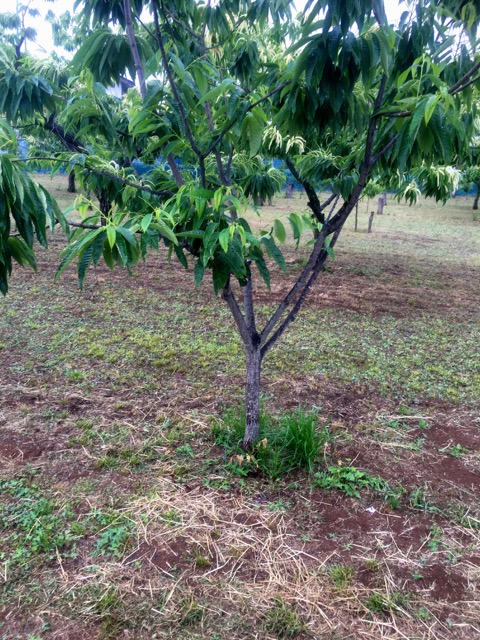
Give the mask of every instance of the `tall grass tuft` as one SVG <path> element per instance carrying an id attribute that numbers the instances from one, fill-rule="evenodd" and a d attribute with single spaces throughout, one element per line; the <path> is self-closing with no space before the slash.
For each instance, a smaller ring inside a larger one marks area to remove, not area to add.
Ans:
<path id="1" fill-rule="evenodd" d="M 277 417 L 261 412 L 259 438 L 250 451 L 246 453 L 241 449 L 245 422 L 245 414 L 241 409 L 233 408 L 226 412 L 222 421 L 213 426 L 213 433 L 216 443 L 223 447 L 229 459 L 228 465 L 232 471 L 245 476 L 254 473 L 262 473 L 273 480 L 296 469 L 304 469 L 309 473 L 313 472 L 326 443 L 332 438 L 326 424 L 319 425 L 318 411 L 306 411 L 299 408 Z"/>

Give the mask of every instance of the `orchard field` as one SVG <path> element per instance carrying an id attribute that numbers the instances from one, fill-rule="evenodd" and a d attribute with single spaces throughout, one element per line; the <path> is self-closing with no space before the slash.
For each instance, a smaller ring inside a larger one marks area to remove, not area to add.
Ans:
<path id="1" fill-rule="evenodd" d="M 192 275 L 160 253 L 131 271 L 109 271 L 103 264 L 89 274 L 81 291 L 73 267 L 54 283 L 61 238 L 51 240 L 49 252 L 38 248 L 38 273 L 16 268 L 8 297 L 0 301 L 0 639 L 132 639 L 409 638 L 480 638 L 480 352 L 480 222 L 472 218 L 471 199 L 456 197 L 443 207 L 427 199 L 411 208 L 389 199 L 383 216 L 375 216 L 372 234 L 365 233 L 370 205 L 359 203 L 359 231 L 354 233 L 352 219 L 298 319 L 265 362 L 262 389 L 263 412 L 278 419 L 278 430 L 289 417 L 314 420 L 322 445 L 309 470 L 290 470 L 275 448 L 274 427 L 256 447 L 268 450 L 268 464 L 261 468 L 238 451 L 237 432 L 245 379 L 242 346 L 223 301 L 213 298 L 209 281 L 194 291 Z M 284 293 L 301 268 L 308 249 L 293 253 L 286 244 L 289 278 L 272 278 L 272 297 L 257 279 L 253 285 L 261 316 Z M 279 197 L 251 218 L 253 227 L 268 228 L 268 220 L 304 210 L 306 200 L 297 195 L 292 201 Z M 39 177 L 63 207 L 70 203 L 65 177 Z"/>

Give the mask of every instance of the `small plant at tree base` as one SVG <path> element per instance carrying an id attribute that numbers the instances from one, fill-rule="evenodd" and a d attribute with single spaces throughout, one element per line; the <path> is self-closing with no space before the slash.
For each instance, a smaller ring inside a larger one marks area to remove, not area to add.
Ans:
<path id="1" fill-rule="evenodd" d="M 217 444 L 224 447 L 230 457 L 228 465 L 229 469 L 239 475 L 245 476 L 255 473 L 261 473 L 272 479 L 277 478 L 299 468 L 311 473 L 322 454 L 324 448 L 331 438 L 327 425 L 318 426 L 318 415 L 316 411 L 306 412 L 299 408 L 278 418 L 261 413 L 259 439 L 248 453 L 244 452 L 241 445 L 244 427 L 244 416 L 241 410 L 232 410 L 227 412 L 222 423 L 216 424 L 212 430 Z"/>

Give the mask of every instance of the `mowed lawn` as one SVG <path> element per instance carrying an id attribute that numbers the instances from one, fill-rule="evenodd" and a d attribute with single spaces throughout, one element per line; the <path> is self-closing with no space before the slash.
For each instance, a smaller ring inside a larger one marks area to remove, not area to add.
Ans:
<path id="1" fill-rule="evenodd" d="M 411 208 L 389 199 L 383 216 L 375 216 L 372 234 L 366 234 L 368 215 L 376 203 L 360 202 L 357 233 L 351 220 L 300 316 L 263 363 L 263 411 L 274 418 L 300 410 L 313 417 L 324 443 L 312 469 L 270 474 L 238 458 L 230 428 L 241 411 L 245 358 L 231 318 L 207 277 L 198 292 L 193 287 L 193 271 L 167 261 L 166 251 L 151 255 L 130 274 L 100 266 L 88 274 L 83 290 L 78 289 L 75 267 L 53 282 L 63 240 L 59 231 L 48 252 L 38 249 L 38 273 L 16 268 L 8 297 L 0 302 L 0 639 L 192 639 L 227 640 L 302 638 L 334 639 L 359 638 L 480 638 L 480 221 L 472 216 L 472 199 L 459 197 L 442 206 L 426 199 Z M 271 292 L 257 279 L 255 290 L 260 322 L 288 290 L 304 263 L 309 248 L 286 245 L 287 276 L 273 269 Z M 272 205 L 248 214 L 254 227 L 269 229 L 274 218 L 305 210 L 306 200 L 298 195 L 292 201 L 277 197 Z M 63 176 L 38 178 L 66 208 L 72 201 Z"/>

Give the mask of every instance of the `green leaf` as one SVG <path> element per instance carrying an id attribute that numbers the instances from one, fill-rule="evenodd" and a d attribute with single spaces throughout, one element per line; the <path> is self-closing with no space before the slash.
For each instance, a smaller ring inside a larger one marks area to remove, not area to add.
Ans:
<path id="1" fill-rule="evenodd" d="M 262 237 L 262 241 L 266 248 L 268 255 L 276 262 L 283 272 L 286 272 L 286 265 L 284 257 L 282 253 L 275 243 L 272 238 L 268 236 Z"/>
<path id="2" fill-rule="evenodd" d="M 151 222 L 153 217 L 152 213 L 145 215 L 142 219 L 140 223 L 140 226 L 143 232 L 146 232 Z"/>
<path id="3" fill-rule="evenodd" d="M 77 269 L 80 288 L 83 288 L 83 284 L 86 273 L 89 265 L 92 259 L 93 251 L 93 244 L 89 244 L 83 251 L 79 257 L 79 260 Z"/>
<path id="4" fill-rule="evenodd" d="M 201 260 L 198 260 L 195 265 L 194 270 L 194 276 L 195 288 L 198 289 L 202 283 L 205 271 L 205 268 Z"/>
<path id="5" fill-rule="evenodd" d="M 427 126 L 435 110 L 437 103 L 439 100 L 439 96 L 437 95 L 432 95 L 428 100 L 425 107 L 424 116 L 425 123 Z"/>
<path id="6" fill-rule="evenodd" d="M 176 245 L 174 245 L 174 247 L 175 253 L 179 261 L 186 270 L 188 267 L 188 263 L 185 255 L 182 248 Z"/>
<path id="7" fill-rule="evenodd" d="M 116 238 L 116 229 L 112 226 L 108 226 L 107 229 L 107 237 L 111 250 L 115 246 Z"/>
<path id="8" fill-rule="evenodd" d="M 16 260 L 21 266 L 29 266 L 36 271 L 36 263 L 34 254 L 31 248 L 21 238 L 15 237 L 8 237 L 8 244 L 9 248 L 12 258 Z"/>
<path id="9" fill-rule="evenodd" d="M 226 92 L 228 88 L 235 84 L 233 78 L 226 78 L 221 84 L 215 87 L 209 91 L 203 96 L 199 102 L 200 105 L 207 101 L 213 101 L 218 97 Z"/>
<path id="10" fill-rule="evenodd" d="M 230 236 L 230 230 L 227 226 L 227 228 L 221 231 L 218 237 L 218 240 L 220 245 L 225 253 L 227 253 L 228 252 Z"/>
<path id="11" fill-rule="evenodd" d="M 284 243 L 286 240 L 286 232 L 285 228 L 283 224 L 280 220 L 276 219 L 275 219 L 273 224 L 274 232 L 279 242 Z"/>
<path id="12" fill-rule="evenodd" d="M 173 231 L 161 218 L 157 218 L 155 222 L 151 226 L 156 229 L 167 239 L 171 241 L 174 245 L 178 246 L 178 240 Z"/>

